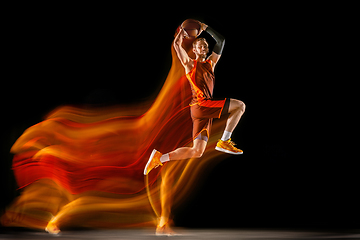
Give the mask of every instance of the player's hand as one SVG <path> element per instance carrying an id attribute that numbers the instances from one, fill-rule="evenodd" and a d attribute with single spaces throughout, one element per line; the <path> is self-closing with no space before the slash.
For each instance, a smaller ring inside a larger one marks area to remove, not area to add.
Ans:
<path id="1" fill-rule="evenodd" d="M 205 31 L 207 28 L 209 26 L 204 23 L 201 23 L 200 21 L 201 29 L 201 31 Z"/>
<path id="2" fill-rule="evenodd" d="M 208 25 L 206 25 L 206 24 L 199 21 L 198 21 L 200 25 L 200 31 L 198 35 L 199 35 L 204 31 L 207 29 Z"/>
<path id="3" fill-rule="evenodd" d="M 186 32 L 184 28 L 181 28 L 180 30 L 180 34 L 183 34 L 180 36 L 183 36 L 183 38 L 189 38 L 189 36 L 187 32 Z"/>
<path id="4" fill-rule="evenodd" d="M 183 27 L 180 26 L 179 30 L 175 35 L 175 39 L 178 35 L 180 38 L 184 38 L 186 33 L 186 32 Z"/>

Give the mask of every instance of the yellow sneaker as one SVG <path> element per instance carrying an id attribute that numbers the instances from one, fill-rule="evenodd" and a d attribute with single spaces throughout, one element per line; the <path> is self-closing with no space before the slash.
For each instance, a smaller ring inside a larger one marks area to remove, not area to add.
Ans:
<path id="1" fill-rule="evenodd" d="M 154 149 L 151 154 L 149 159 L 145 167 L 144 171 L 144 175 L 146 175 L 153 169 L 163 165 L 160 160 L 160 158 L 162 155 L 160 152 Z"/>
<path id="2" fill-rule="evenodd" d="M 231 141 L 231 137 L 228 141 L 219 140 L 215 149 L 219 151 L 227 153 L 236 155 L 243 154 L 243 152 L 242 150 L 235 147 L 234 145 L 236 145 L 235 143 Z"/>

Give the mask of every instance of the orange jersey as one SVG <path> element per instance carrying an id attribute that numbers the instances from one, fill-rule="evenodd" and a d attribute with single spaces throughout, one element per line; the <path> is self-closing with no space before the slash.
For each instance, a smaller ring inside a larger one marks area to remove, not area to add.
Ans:
<path id="1" fill-rule="evenodd" d="M 205 62 L 199 62 L 194 59 L 194 66 L 189 73 L 186 74 L 187 79 L 189 80 L 192 92 L 192 100 L 190 104 L 191 106 L 197 104 L 201 105 L 208 100 L 213 99 L 213 93 L 215 77 L 212 68 L 212 64 L 210 60 L 206 60 Z"/>

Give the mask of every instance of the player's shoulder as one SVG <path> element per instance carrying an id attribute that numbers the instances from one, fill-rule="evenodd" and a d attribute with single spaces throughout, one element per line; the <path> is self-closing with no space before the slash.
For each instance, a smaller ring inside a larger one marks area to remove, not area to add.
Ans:
<path id="1" fill-rule="evenodd" d="M 207 58 L 205 62 L 209 64 L 210 64 L 211 67 L 213 67 L 216 63 L 209 58 Z"/>

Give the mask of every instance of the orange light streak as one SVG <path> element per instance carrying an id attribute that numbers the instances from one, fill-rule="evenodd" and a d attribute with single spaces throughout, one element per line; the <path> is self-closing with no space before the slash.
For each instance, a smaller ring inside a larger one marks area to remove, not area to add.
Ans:
<path id="1" fill-rule="evenodd" d="M 163 87 L 157 97 L 139 105 L 106 107 L 99 109 L 95 108 L 89 109 L 67 106 L 59 107 L 47 115 L 45 120 L 27 129 L 12 146 L 11 151 L 14 155 L 13 168 L 17 182 L 22 193 L 9 207 L 1 219 L 1 223 L 6 226 L 17 226 L 44 229 L 50 220 L 59 227 L 76 226 L 109 228 L 156 225 L 162 211 L 172 211 L 169 207 L 181 204 L 205 175 L 204 170 L 228 156 L 214 150 L 216 142 L 223 130 L 224 120 L 219 120 L 214 122 L 206 153 L 199 159 L 191 159 L 171 162 L 153 171 L 144 179 L 143 170 L 151 151 L 155 148 L 164 153 L 192 143 L 192 122 L 190 116 L 189 104 L 191 97 L 190 87 L 182 67 L 172 47 L 172 66 Z M 191 40 L 184 40 L 184 47 L 191 51 Z M 167 191 L 160 194 L 160 188 Z"/>

